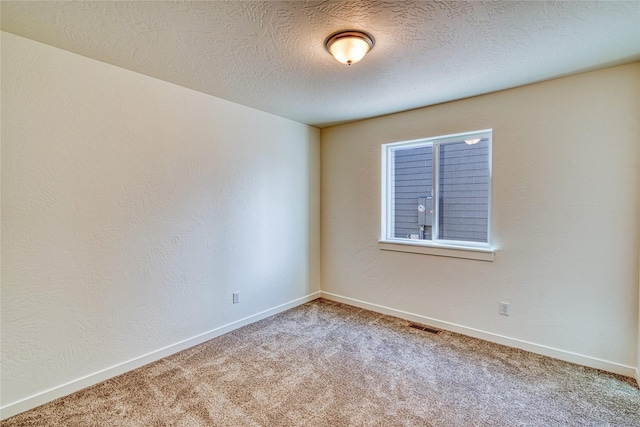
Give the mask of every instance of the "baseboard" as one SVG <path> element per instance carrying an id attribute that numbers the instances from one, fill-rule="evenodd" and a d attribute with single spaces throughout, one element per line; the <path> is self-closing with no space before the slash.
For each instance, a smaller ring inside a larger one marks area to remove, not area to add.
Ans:
<path id="1" fill-rule="evenodd" d="M 135 358 L 55 387 L 49 389 L 12 403 L 0 407 L 0 421 L 85 388 L 99 383 L 129 371 L 143 366 L 232 331 L 239 328 L 287 310 L 315 299 L 320 298 L 321 292 L 316 292 L 305 296 L 219 327 L 209 331 L 181 341 Z"/>
<path id="2" fill-rule="evenodd" d="M 323 298 L 346 304 L 411 321 L 429 325 L 441 329 L 450 331 L 519 349 L 565 361 L 614 373 L 636 379 L 640 385 L 639 373 L 636 368 L 571 352 L 500 335 L 436 319 L 359 300 L 326 292 L 320 292 Z"/>
<path id="3" fill-rule="evenodd" d="M 635 377 L 638 388 L 640 388 L 640 365 L 635 371 Z"/>

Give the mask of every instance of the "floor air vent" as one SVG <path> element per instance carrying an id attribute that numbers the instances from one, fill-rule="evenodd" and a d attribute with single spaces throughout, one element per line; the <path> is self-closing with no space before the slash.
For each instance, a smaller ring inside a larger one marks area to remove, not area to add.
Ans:
<path id="1" fill-rule="evenodd" d="M 441 330 L 436 329 L 428 326 L 416 323 L 411 323 L 410 322 L 409 327 L 420 330 L 428 332 L 436 335 L 441 333 Z"/>

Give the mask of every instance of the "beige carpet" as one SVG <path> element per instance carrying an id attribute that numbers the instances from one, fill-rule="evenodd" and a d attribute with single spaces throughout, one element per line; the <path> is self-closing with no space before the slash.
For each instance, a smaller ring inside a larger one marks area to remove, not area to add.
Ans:
<path id="1" fill-rule="evenodd" d="M 640 426 L 640 392 L 634 380 L 448 332 L 437 335 L 409 328 L 407 321 L 320 299 L 258 322 L 172 356 L 4 421 L 3 426 L 434 426 Z"/>

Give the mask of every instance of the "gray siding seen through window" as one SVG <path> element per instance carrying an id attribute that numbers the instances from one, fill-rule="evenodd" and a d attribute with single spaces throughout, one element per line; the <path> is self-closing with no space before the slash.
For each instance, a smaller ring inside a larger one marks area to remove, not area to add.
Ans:
<path id="1" fill-rule="evenodd" d="M 432 163 L 432 145 L 421 147 L 404 149 L 395 151 L 392 166 L 392 175 L 394 190 L 394 238 L 410 238 L 412 234 L 417 236 L 419 232 L 418 217 L 418 198 L 432 196 Z M 431 227 L 425 227 L 425 239 L 431 239 Z"/>
<path id="2" fill-rule="evenodd" d="M 393 190 L 393 205 L 391 223 L 393 227 L 392 235 L 396 238 L 419 238 L 418 205 L 419 198 L 435 196 L 439 199 L 433 205 L 433 210 L 438 204 L 438 239 L 464 241 L 488 242 L 488 200 L 490 180 L 488 163 L 490 145 L 486 138 L 476 144 L 467 146 L 463 141 L 438 145 L 438 191 L 433 195 L 433 156 L 434 148 L 431 144 L 418 147 L 399 148 L 393 151 L 391 166 L 391 183 Z M 424 239 L 432 239 L 432 226 L 426 226 L 424 230 Z"/>
<path id="3" fill-rule="evenodd" d="M 489 179 L 488 159 L 489 155 L 489 145 L 487 140 L 482 140 L 476 144 L 467 146 L 464 142 L 440 145 L 439 152 L 439 199 L 440 203 L 439 220 L 439 238 L 446 240 L 455 240 L 487 242 Z"/>

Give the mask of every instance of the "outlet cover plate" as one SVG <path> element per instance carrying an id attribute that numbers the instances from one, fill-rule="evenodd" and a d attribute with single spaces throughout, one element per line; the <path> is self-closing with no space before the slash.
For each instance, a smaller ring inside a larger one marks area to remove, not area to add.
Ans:
<path id="1" fill-rule="evenodd" d="M 510 312 L 510 310 L 509 303 L 504 302 L 500 302 L 499 305 L 499 313 L 500 315 L 509 316 Z"/>

